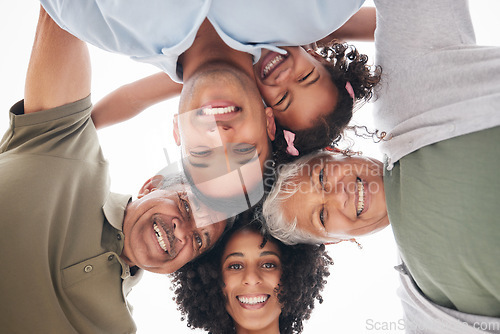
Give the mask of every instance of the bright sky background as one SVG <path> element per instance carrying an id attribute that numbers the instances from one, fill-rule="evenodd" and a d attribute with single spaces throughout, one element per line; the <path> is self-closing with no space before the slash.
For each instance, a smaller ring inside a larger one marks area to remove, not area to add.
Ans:
<path id="1" fill-rule="evenodd" d="M 393 266 L 397 264 L 396 248 L 391 229 L 387 228 L 378 234 L 359 239 L 364 248 L 360 251 L 355 244 L 346 243 L 327 247 L 336 264 L 331 269 L 331 275 L 323 295 L 325 302 L 316 306 L 311 319 L 305 325 L 305 334 L 322 333 L 404 333 L 395 326 L 403 316 L 396 292 L 398 285 L 398 276 Z M 113 192 L 136 194 L 141 185 L 165 165 L 164 148 L 168 151 L 171 160 L 180 155 L 173 141 L 171 122 L 179 100 L 174 99 L 153 107 L 134 119 L 100 131 L 99 135 L 105 155 L 110 162 L 110 169 Z M 8 125 L 8 111 L 11 105 L 23 98 L 24 81 L 38 15 L 38 3 L 34 1 L 9 1 L 0 12 L 0 111 L 0 132 L 2 136 Z M 143 280 L 134 289 L 128 299 L 134 307 L 134 316 L 140 334 L 159 333 L 203 333 L 203 331 L 192 331 L 187 328 L 173 302 L 169 279 L 161 275 L 145 273 Z M 123 56 L 113 55 L 91 47 L 91 54 L 93 70 L 92 93 L 94 103 L 111 91 L 120 86 L 158 71 L 151 65 L 136 63 Z M 496 0 L 472 0 L 470 6 L 476 31 L 478 44 L 500 45 L 500 26 L 497 16 L 500 11 L 500 2 Z M 372 124 L 369 104 L 357 112 L 355 119 L 358 124 L 367 125 Z M 364 153 L 376 157 L 380 157 L 376 145 L 359 139 L 363 145 L 359 146 Z M 369 43 L 354 43 L 361 52 L 369 54 L 373 60 L 373 46 Z M 376 330 L 374 325 L 380 326 L 391 324 L 395 330 Z"/>

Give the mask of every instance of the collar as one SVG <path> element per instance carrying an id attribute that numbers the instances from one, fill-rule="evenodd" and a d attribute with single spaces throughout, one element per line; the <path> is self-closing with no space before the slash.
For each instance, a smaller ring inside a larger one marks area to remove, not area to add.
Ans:
<path id="1" fill-rule="evenodd" d="M 130 195 L 121 195 L 123 194 L 110 193 L 103 207 L 103 211 L 106 218 L 109 223 L 117 230 L 122 231 L 123 226 L 123 222 L 126 208 L 128 204 L 132 198 Z"/>

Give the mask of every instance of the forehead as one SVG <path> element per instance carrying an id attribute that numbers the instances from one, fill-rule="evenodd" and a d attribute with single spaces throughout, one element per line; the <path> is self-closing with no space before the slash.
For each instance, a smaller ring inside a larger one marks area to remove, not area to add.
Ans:
<path id="1" fill-rule="evenodd" d="M 264 237 L 259 233 L 255 231 L 246 230 L 242 230 L 235 233 L 231 237 L 226 245 L 224 253 L 224 257 L 232 253 L 241 253 L 245 256 L 259 254 L 266 251 L 270 251 L 275 253 L 280 254 L 279 247 L 273 242 L 268 240 L 262 248 L 260 247 L 264 241 Z"/>
<path id="2" fill-rule="evenodd" d="M 227 223 L 227 220 L 224 220 L 217 222 L 206 225 L 199 227 L 197 227 L 198 232 L 203 234 L 207 234 L 210 240 L 210 244 L 208 248 L 211 248 L 217 241 L 223 233 Z"/>
<path id="3" fill-rule="evenodd" d="M 331 80 L 328 71 L 322 65 L 318 65 L 316 68 L 320 77 L 317 82 L 305 88 L 301 87 L 297 84 L 297 88 L 294 92 L 292 102 L 287 112 L 279 119 L 286 122 L 289 117 L 288 123 L 293 126 L 293 130 L 304 130 L 313 127 L 322 118 L 333 112 L 337 104 L 338 98 L 338 90 Z"/>

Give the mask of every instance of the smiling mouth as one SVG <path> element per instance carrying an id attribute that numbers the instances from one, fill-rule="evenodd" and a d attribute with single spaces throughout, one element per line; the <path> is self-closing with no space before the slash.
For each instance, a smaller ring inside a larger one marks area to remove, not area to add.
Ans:
<path id="1" fill-rule="evenodd" d="M 365 187 L 363 181 L 358 177 L 356 178 L 357 190 L 357 204 L 356 206 L 357 210 L 356 212 L 358 217 L 361 213 L 362 213 L 365 207 L 365 195 L 366 197 L 365 191 Z"/>
<path id="2" fill-rule="evenodd" d="M 168 253 L 168 248 L 164 239 L 163 231 L 160 229 L 156 223 L 155 221 L 153 224 L 153 228 L 155 232 L 158 243 L 163 250 L 167 253 Z M 166 240 L 166 235 L 165 238 Z"/>
<path id="3" fill-rule="evenodd" d="M 203 105 L 197 110 L 196 114 L 197 118 L 203 121 L 204 119 L 206 122 L 221 121 L 229 121 L 238 116 L 243 110 L 242 108 L 238 106 L 234 103 L 229 101 L 213 101 Z"/>
<path id="4" fill-rule="evenodd" d="M 266 294 L 262 294 L 264 295 L 252 296 L 236 296 L 236 297 L 243 307 L 247 308 L 256 309 L 263 307 L 270 297 L 270 295 Z"/>
<path id="5" fill-rule="evenodd" d="M 263 80 L 270 76 L 276 68 L 278 68 L 281 63 L 288 58 L 288 53 L 284 55 L 273 52 L 272 51 L 271 55 L 276 55 L 270 59 L 266 57 L 267 62 L 262 64 L 261 71 L 261 79 Z"/>
<path id="6" fill-rule="evenodd" d="M 202 108 L 198 111 L 198 115 L 201 116 L 226 115 L 225 114 L 233 113 L 241 111 L 241 108 L 236 106 L 230 106 L 226 107 L 206 107 Z"/>
<path id="7" fill-rule="evenodd" d="M 172 259 L 176 257 L 178 253 L 179 249 L 173 246 L 176 244 L 176 238 L 173 232 L 167 228 L 163 222 L 162 224 L 161 218 L 156 217 L 153 223 L 153 229 L 155 233 L 156 239 L 161 249 Z M 160 219 L 160 221 L 157 220 Z"/>

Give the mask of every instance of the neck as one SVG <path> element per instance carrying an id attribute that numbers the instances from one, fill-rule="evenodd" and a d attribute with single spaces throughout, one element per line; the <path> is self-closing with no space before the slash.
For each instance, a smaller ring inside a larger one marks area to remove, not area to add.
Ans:
<path id="1" fill-rule="evenodd" d="M 178 62 L 183 67 L 183 81 L 186 82 L 199 69 L 208 64 L 218 62 L 223 62 L 231 64 L 246 73 L 252 78 L 254 78 L 252 55 L 233 49 L 223 42 L 209 21 L 205 19 L 198 31 L 192 46 L 179 57 Z"/>
<path id="2" fill-rule="evenodd" d="M 264 328 L 252 330 L 253 329 L 247 329 L 243 328 L 237 324 L 236 325 L 236 333 L 239 334 L 280 334 L 279 325 L 279 319 L 276 319 L 276 321 L 274 321 L 266 327 Z"/>

